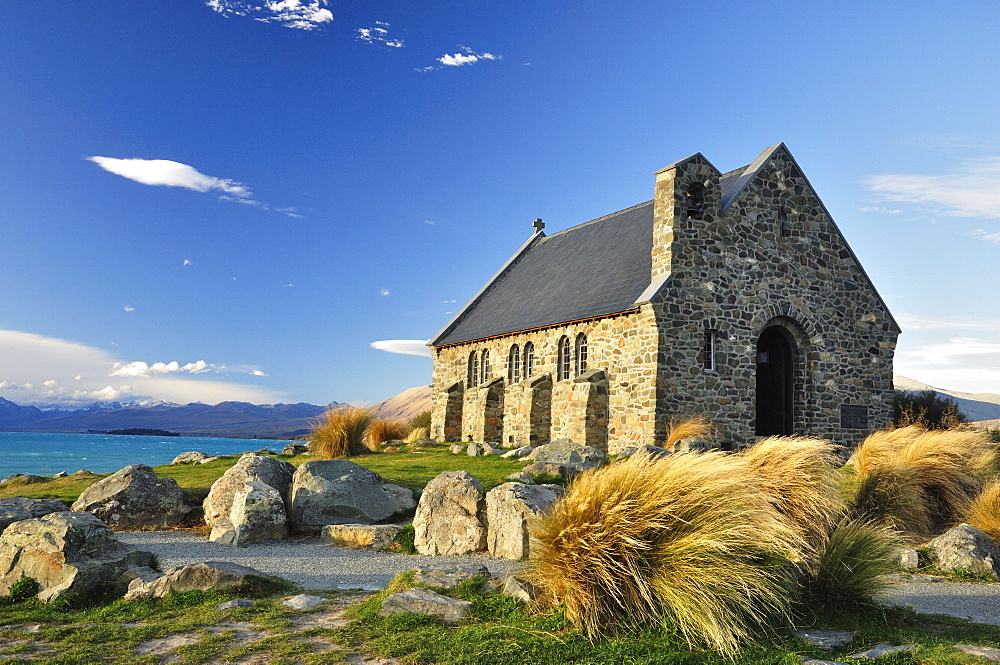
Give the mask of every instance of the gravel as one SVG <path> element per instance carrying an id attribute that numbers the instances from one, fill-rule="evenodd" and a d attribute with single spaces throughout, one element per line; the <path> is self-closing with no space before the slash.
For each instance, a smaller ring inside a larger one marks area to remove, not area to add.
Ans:
<path id="1" fill-rule="evenodd" d="M 879 600 L 885 603 L 912 607 L 917 613 L 943 614 L 987 624 L 1000 625 L 1000 584 L 981 584 L 954 582 L 908 582 L 892 586 L 880 596 Z"/>
<path id="2" fill-rule="evenodd" d="M 514 561 L 486 556 L 429 556 L 348 550 L 321 543 L 318 538 L 264 542 L 242 548 L 214 543 L 195 533 L 180 531 L 145 531 L 141 532 L 117 532 L 117 537 L 124 544 L 133 548 L 151 551 L 156 554 L 163 570 L 184 565 L 208 561 L 226 561 L 248 566 L 267 574 L 276 575 L 298 584 L 304 589 L 361 589 L 371 591 L 383 590 L 395 575 L 418 566 L 478 563 L 484 564 L 493 576 L 501 579 L 517 565 Z"/>

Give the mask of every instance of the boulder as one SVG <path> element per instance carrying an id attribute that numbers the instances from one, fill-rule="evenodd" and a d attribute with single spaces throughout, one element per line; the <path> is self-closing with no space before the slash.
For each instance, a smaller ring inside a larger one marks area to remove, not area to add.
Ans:
<path id="1" fill-rule="evenodd" d="M 0 486 L 16 483 L 23 485 L 37 483 L 46 479 L 42 476 L 27 474 L 15 473 L 0 480 Z"/>
<path id="2" fill-rule="evenodd" d="M 555 485 L 526 485 L 521 483 L 511 482 L 496 487 L 486 494 L 486 504 L 488 531 L 487 538 L 488 551 L 493 556 L 517 560 L 529 557 L 529 524 L 548 511 L 565 491 L 563 487 Z"/>
<path id="3" fill-rule="evenodd" d="M 326 599 L 318 596 L 307 594 L 300 594 L 283 600 L 281 604 L 286 607 L 293 609 L 302 611 L 311 609 L 323 603 Z"/>
<path id="4" fill-rule="evenodd" d="M 121 528 L 137 528 L 159 526 L 171 526 L 180 522 L 191 509 L 185 505 L 182 491 L 173 478 L 158 478 L 151 467 L 141 464 L 128 466 L 111 475 L 96 482 L 88 487 L 72 505 L 72 511 L 92 513 L 109 525 Z"/>
<path id="5" fill-rule="evenodd" d="M 66 477 L 68 477 L 68 472 L 64 471 L 62 471 L 57 473 L 53 474 L 52 478 L 54 479 L 58 479 Z"/>
<path id="6" fill-rule="evenodd" d="M 114 585 L 129 568 L 148 567 L 154 557 L 148 552 L 126 550 L 103 521 L 89 513 L 63 512 L 51 513 L 39 518 L 18 521 L 9 526 L 0 537 L 0 595 L 6 595 L 11 586 L 24 575 L 36 580 L 40 587 L 37 597 L 44 602 L 50 602 L 69 592 L 83 594 L 98 593 Z"/>
<path id="7" fill-rule="evenodd" d="M 189 451 L 181 453 L 174 458 L 170 464 L 172 465 L 199 464 L 208 459 L 217 459 L 205 453 L 196 451 Z"/>
<path id="8" fill-rule="evenodd" d="M 485 456 L 495 454 L 495 449 L 491 444 L 483 442 L 471 442 L 467 445 L 466 452 L 467 456 Z"/>
<path id="9" fill-rule="evenodd" d="M 489 578 L 490 574 L 485 565 L 473 563 L 467 564 L 458 563 L 449 565 L 419 566 L 412 569 L 414 584 L 442 588 L 454 588 L 466 581 L 476 577 Z"/>
<path id="10" fill-rule="evenodd" d="M 345 524 L 341 525 L 327 525 L 322 528 L 321 535 L 321 542 L 338 547 L 355 550 L 379 550 L 390 544 L 404 527 L 400 525 L 390 524 L 375 525 L 361 524 Z"/>
<path id="11" fill-rule="evenodd" d="M 540 446 L 534 449 L 526 458 L 536 463 L 548 463 L 571 467 L 579 471 L 597 468 L 607 463 L 607 455 L 602 451 L 593 447 L 576 444 L 567 440 L 563 440 Z"/>
<path id="12" fill-rule="evenodd" d="M 451 471 L 441 473 L 428 483 L 419 501 L 413 521 L 415 534 L 414 545 L 418 553 L 429 555 L 445 555 L 464 554 L 486 550 L 486 529 L 482 519 L 485 515 L 485 495 L 482 485 L 467 471 Z"/>
<path id="13" fill-rule="evenodd" d="M 397 485 L 386 483 L 382 483 L 382 488 L 390 497 L 394 506 L 394 514 L 408 513 L 416 508 L 417 503 L 411 490 Z"/>
<path id="14" fill-rule="evenodd" d="M 692 437 L 693 438 L 680 439 L 673 444 L 670 452 L 681 453 L 704 452 L 718 447 L 710 441 L 702 438 Z"/>
<path id="15" fill-rule="evenodd" d="M 243 455 L 237 463 L 223 474 L 212 486 L 208 495 L 203 503 L 204 518 L 207 525 L 214 526 L 218 520 L 229 519 L 235 494 L 242 489 L 245 482 L 250 481 L 261 482 L 275 489 L 281 494 L 287 509 L 292 476 L 296 468 L 287 462 L 273 458 L 250 453 Z"/>
<path id="16" fill-rule="evenodd" d="M 526 603 L 532 603 L 539 595 L 538 590 L 528 581 L 512 575 L 505 578 L 502 590 L 503 594 L 517 598 Z"/>
<path id="17" fill-rule="evenodd" d="M 569 480 L 576 476 L 580 471 L 580 467 L 547 462 L 535 462 L 525 467 L 522 472 L 532 476 L 557 476 L 565 480 Z"/>
<path id="18" fill-rule="evenodd" d="M 853 642 L 854 638 L 854 633 L 846 631 L 827 629 L 804 629 L 793 632 L 796 636 L 811 645 L 826 651 L 834 651 L 847 646 Z"/>
<path id="19" fill-rule="evenodd" d="M 651 459 L 656 459 L 670 454 L 670 451 L 664 448 L 647 444 L 637 446 L 627 446 L 618 451 L 617 458 L 620 460 L 628 458 L 640 453 L 646 453 Z"/>
<path id="20" fill-rule="evenodd" d="M 217 521 L 213 528 L 209 539 L 214 542 L 244 547 L 254 543 L 285 538 L 288 532 L 287 519 L 283 497 L 278 490 L 260 481 L 246 481 L 234 495 L 229 518 Z"/>
<path id="21" fill-rule="evenodd" d="M 507 459 L 515 458 L 519 459 L 528 456 L 533 450 L 532 446 L 529 445 L 509 450 L 503 453 L 500 457 Z"/>
<path id="22" fill-rule="evenodd" d="M 290 443 L 285 445 L 281 452 L 281 455 L 297 455 L 305 453 L 308 451 L 308 447 L 304 444 Z"/>
<path id="23" fill-rule="evenodd" d="M 532 475 L 523 471 L 505 476 L 505 480 L 516 482 L 524 484 L 534 484 L 534 480 Z"/>
<path id="24" fill-rule="evenodd" d="M 467 450 L 467 446 L 461 443 L 454 443 L 450 445 L 449 450 L 453 455 L 457 455 L 461 454 Z"/>
<path id="25" fill-rule="evenodd" d="M 295 471 L 292 484 L 290 518 L 293 528 L 300 532 L 317 533 L 327 524 L 375 523 L 386 519 L 396 512 L 396 504 L 392 495 L 383 488 L 380 477 L 372 471 L 346 460 L 307 461 Z"/>
<path id="26" fill-rule="evenodd" d="M 135 580 L 131 583 L 125 596 L 126 601 L 145 597 L 158 598 L 164 597 L 173 592 L 181 592 L 195 590 L 219 590 L 231 588 L 248 581 L 254 577 L 267 577 L 264 573 L 249 567 L 229 562 L 203 562 L 179 567 L 171 569 L 152 581 Z"/>
<path id="27" fill-rule="evenodd" d="M 66 511 L 67 507 L 62 501 L 43 499 L 34 499 L 22 497 L 10 497 L 8 498 L 0 498 L 0 533 L 13 522 L 30 519 L 39 518 L 51 513 Z"/>
<path id="28" fill-rule="evenodd" d="M 916 570 L 919 566 L 919 555 L 916 549 L 904 547 L 898 547 L 895 551 L 895 556 L 898 558 L 900 569 L 905 570 Z"/>
<path id="29" fill-rule="evenodd" d="M 442 595 L 427 589 L 415 588 L 407 591 L 387 596 L 383 601 L 378 612 L 379 616 L 389 616 L 401 614 L 416 614 L 437 617 L 448 623 L 455 623 L 465 617 L 472 605 L 471 602 L 457 599 Z"/>
<path id="30" fill-rule="evenodd" d="M 949 530 L 942 535 L 930 541 L 928 545 L 935 554 L 938 567 L 944 570 L 960 570 L 987 575 L 1000 580 L 1000 547 L 981 531 L 967 524 L 963 523 Z"/>

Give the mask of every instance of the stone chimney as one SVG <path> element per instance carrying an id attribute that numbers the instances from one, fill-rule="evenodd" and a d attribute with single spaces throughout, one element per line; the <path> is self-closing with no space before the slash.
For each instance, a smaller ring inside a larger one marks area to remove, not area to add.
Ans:
<path id="1" fill-rule="evenodd" d="M 697 225 L 717 219 L 721 212 L 720 172 L 700 154 L 696 154 L 674 163 L 656 172 L 654 202 L 651 282 L 665 275 L 678 272 L 678 260 L 682 258 L 684 240 L 695 234 Z"/>

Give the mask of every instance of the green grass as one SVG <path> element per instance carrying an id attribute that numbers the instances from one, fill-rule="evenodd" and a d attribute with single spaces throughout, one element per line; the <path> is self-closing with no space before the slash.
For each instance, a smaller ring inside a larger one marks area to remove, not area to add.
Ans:
<path id="1" fill-rule="evenodd" d="M 421 489 L 434 477 L 443 471 L 468 470 L 488 490 L 504 482 L 504 476 L 520 471 L 526 462 L 505 460 L 497 456 L 470 457 L 466 455 L 451 455 L 445 446 L 428 446 L 424 451 L 363 455 L 349 460 L 373 470 L 389 482 L 414 490 Z M 183 490 L 186 503 L 199 506 L 210 490 L 212 483 L 239 460 L 239 456 L 225 456 L 207 464 L 195 465 L 164 465 L 153 467 L 158 476 L 174 478 Z M 99 478 L 110 474 L 75 478 L 47 479 L 36 483 L 0 488 L 0 497 L 11 496 L 60 499 L 70 504 L 89 486 Z M 317 457 L 302 455 L 295 456 L 277 455 L 278 459 L 288 461 L 296 467 L 308 461 L 315 461 Z"/>

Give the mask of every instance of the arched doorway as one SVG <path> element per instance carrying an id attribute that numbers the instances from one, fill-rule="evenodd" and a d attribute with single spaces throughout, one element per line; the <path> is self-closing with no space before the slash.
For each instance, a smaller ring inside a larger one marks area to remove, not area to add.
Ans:
<path id="1" fill-rule="evenodd" d="M 445 409 L 444 426 L 444 440 L 447 442 L 454 442 L 461 441 L 462 431 L 462 419 L 464 396 L 464 387 L 462 382 L 458 382 L 447 389 L 447 397 Z"/>
<path id="2" fill-rule="evenodd" d="M 484 442 L 493 443 L 499 446 L 503 441 L 504 428 L 503 424 L 504 410 L 504 382 L 502 378 L 497 378 L 487 387 L 484 404 L 484 419 L 483 438 Z"/>
<path id="3" fill-rule="evenodd" d="M 755 432 L 757 436 L 789 435 L 793 433 L 794 376 L 795 372 L 795 343 L 791 335 L 783 326 L 774 325 L 765 329 L 758 338 L 756 358 L 756 425 Z"/>

